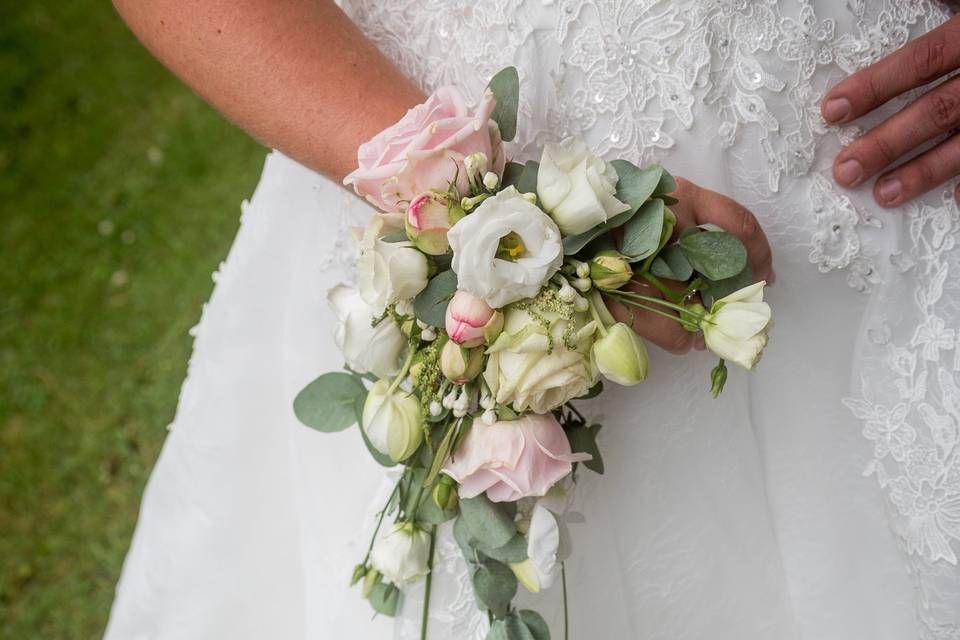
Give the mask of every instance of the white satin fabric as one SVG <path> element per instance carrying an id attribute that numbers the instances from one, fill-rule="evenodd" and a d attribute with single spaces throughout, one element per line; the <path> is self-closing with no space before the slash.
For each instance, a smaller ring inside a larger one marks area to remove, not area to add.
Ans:
<path id="1" fill-rule="evenodd" d="M 664 161 L 671 171 L 745 202 L 764 224 L 774 248 L 778 280 L 768 293 L 776 318 L 775 334 L 756 374 L 733 373 L 720 400 L 708 397 L 709 356 L 652 353 L 651 378 L 638 388 L 609 390 L 584 407 L 605 425 L 601 438 L 607 474 L 582 473 L 572 501 L 587 521 L 572 525 L 574 556 L 567 564 L 572 638 L 626 639 L 960 640 L 960 451 L 960 393 L 953 379 L 960 370 L 957 207 L 939 193 L 900 211 L 881 212 L 865 190 L 841 192 L 829 180 L 830 157 L 857 129 L 830 130 L 817 120 L 815 102 L 830 83 L 946 19 L 944 9 L 930 2 L 675 1 L 561 0 L 553 1 L 364 0 L 346 7 L 358 23 L 402 68 L 429 88 L 452 81 L 478 94 L 488 73 L 513 62 L 523 82 L 518 159 L 544 141 L 578 130 L 609 157 Z M 297 391 L 319 373 L 339 368 L 324 291 L 348 274 L 353 255 L 346 228 L 370 215 L 364 205 L 280 154 L 271 154 L 197 332 L 194 354 L 175 421 L 148 488 L 107 631 L 109 639 L 272 638 L 419 638 L 421 591 L 410 592 L 397 621 L 377 617 L 347 584 L 390 485 L 363 447 L 355 429 L 328 436 L 299 425 L 290 406 Z M 446 532 L 440 539 L 429 638 L 483 639 L 486 617 L 477 614 L 464 566 Z M 559 585 L 528 602 L 547 616 L 556 639 L 563 635 Z"/>

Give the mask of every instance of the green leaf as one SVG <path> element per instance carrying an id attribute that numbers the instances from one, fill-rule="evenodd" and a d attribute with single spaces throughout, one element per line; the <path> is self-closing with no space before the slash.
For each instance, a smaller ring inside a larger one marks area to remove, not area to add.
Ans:
<path id="1" fill-rule="evenodd" d="M 495 549 L 508 543 L 516 533 L 516 528 L 511 517 L 500 506 L 493 503 L 483 494 L 476 497 L 460 500 L 460 510 L 471 535 L 475 539 L 481 544 L 489 548 Z"/>
<path id="2" fill-rule="evenodd" d="M 449 270 L 440 273 L 431 279 L 425 288 L 416 297 L 414 301 L 414 310 L 416 318 L 429 325 L 436 327 L 445 327 L 445 316 L 447 305 L 457 289 L 457 277 L 455 272 Z"/>
<path id="3" fill-rule="evenodd" d="M 592 387 L 583 395 L 578 397 L 578 400 L 582 399 L 583 400 L 595 398 L 601 394 L 603 390 L 603 385 L 602 381 L 597 380 L 599 381 Z"/>
<path id="4" fill-rule="evenodd" d="M 666 206 L 672 206 L 677 204 L 681 201 L 674 197 L 668 195 L 662 194 L 658 194 L 652 197 L 657 198 L 663 201 Z"/>
<path id="5" fill-rule="evenodd" d="M 473 587 L 478 602 L 483 609 L 489 609 L 498 619 L 506 616 L 509 605 L 517 591 L 518 581 L 511 569 L 503 563 L 487 558 L 483 558 L 476 566 L 473 575 Z"/>
<path id="6" fill-rule="evenodd" d="M 429 471 L 423 481 L 423 486 L 427 487 L 433 484 L 440 472 L 447 457 L 452 449 L 453 442 L 457 431 L 456 425 L 452 423 L 447 426 L 447 430 L 435 452 Z"/>
<path id="7" fill-rule="evenodd" d="M 501 185 L 505 188 L 513 185 L 520 193 L 536 193 L 539 168 L 539 163 L 535 161 L 528 161 L 523 165 L 513 162 L 508 163 L 507 167 L 504 172 L 504 177 Z"/>
<path id="8" fill-rule="evenodd" d="M 671 193 L 677 190 L 677 186 L 675 181 L 670 173 L 663 169 L 659 179 L 658 183 L 653 192 L 656 195 Z M 677 200 L 673 198 L 669 198 L 672 200 Z"/>
<path id="9" fill-rule="evenodd" d="M 607 232 L 624 224 L 630 220 L 636 212 L 633 208 L 611 218 L 605 223 L 597 226 L 583 233 L 563 238 L 564 255 L 572 255 L 577 253 L 596 238 Z"/>
<path id="10" fill-rule="evenodd" d="M 525 609 L 520 611 L 516 614 L 528 629 L 533 637 L 533 640 L 550 640 L 550 632 L 547 624 L 540 614 L 532 610 Z"/>
<path id="11" fill-rule="evenodd" d="M 687 281 L 692 275 L 693 269 L 680 247 L 676 245 L 665 247 L 653 262 L 650 271 L 655 276 L 672 280 L 681 281 Z"/>
<path id="12" fill-rule="evenodd" d="M 527 538 L 517 533 L 509 542 L 498 548 L 492 549 L 482 546 L 478 547 L 478 550 L 488 557 L 503 563 L 515 563 L 525 561 L 528 557 L 527 546 Z"/>
<path id="13" fill-rule="evenodd" d="M 754 283 L 754 279 L 751 267 L 749 264 L 737 276 L 717 281 L 706 280 L 706 286 L 701 294 L 704 305 L 708 308 L 712 305 L 715 300 L 722 298 L 738 290 Z"/>
<path id="14" fill-rule="evenodd" d="M 721 231 L 703 231 L 680 238 L 678 244 L 693 268 L 710 280 L 721 280 L 738 275 L 743 270 L 747 263 L 747 253 L 741 241 L 731 234 Z"/>
<path id="15" fill-rule="evenodd" d="M 323 432 L 336 432 L 344 430 L 357 422 L 354 407 L 358 397 L 365 397 L 367 388 L 352 374 L 340 372 L 331 372 L 320 376 L 301 391 L 294 400 L 294 411 L 296 416 L 304 425 Z"/>
<path id="16" fill-rule="evenodd" d="M 503 69 L 493 76 L 488 85 L 496 99 L 496 104 L 491 117 L 499 126 L 501 137 L 506 142 L 513 140 L 516 134 L 518 108 L 519 104 L 519 78 L 517 69 L 511 66 Z"/>
<path id="17" fill-rule="evenodd" d="M 397 465 L 389 456 L 378 451 L 372 444 L 362 426 L 362 418 L 363 406 L 367 396 L 366 391 L 362 396 L 358 396 L 354 408 L 356 415 L 356 423 L 361 426 L 358 430 L 368 451 L 376 462 L 382 466 L 390 468 Z"/>
<path id="18" fill-rule="evenodd" d="M 391 617 L 396 615 L 398 609 L 400 594 L 400 590 L 394 585 L 380 582 L 375 585 L 368 598 L 371 605 L 377 613 Z"/>
<path id="19" fill-rule="evenodd" d="M 665 173 L 662 167 L 655 165 L 642 169 L 625 160 L 613 160 L 611 164 L 617 172 L 618 178 L 616 190 L 616 199 L 629 205 L 635 211 L 648 200 L 656 191 Z"/>
<path id="20" fill-rule="evenodd" d="M 660 245 L 664 221 L 665 209 L 663 202 L 657 199 L 652 199 L 642 205 L 635 216 L 623 226 L 623 243 L 621 252 L 627 256 L 629 261 L 633 262 L 645 259 L 657 251 Z"/>
<path id="21" fill-rule="evenodd" d="M 601 428 L 600 424 L 589 427 L 585 425 L 580 425 L 567 431 L 567 435 L 571 448 L 574 453 L 587 453 L 591 455 L 592 459 L 582 463 L 587 468 L 601 475 L 604 473 L 604 464 L 600 451 L 596 442 L 596 438 Z"/>
<path id="22" fill-rule="evenodd" d="M 407 241 L 409 240 L 406 231 L 401 230 L 382 237 L 379 239 L 385 242 L 392 243 Z"/>

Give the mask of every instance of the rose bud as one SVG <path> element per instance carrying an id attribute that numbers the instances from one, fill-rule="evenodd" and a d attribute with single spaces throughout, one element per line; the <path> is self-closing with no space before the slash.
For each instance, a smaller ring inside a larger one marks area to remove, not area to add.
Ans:
<path id="1" fill-rule="evenodd" d="M 416 197 L 409 205 L 405 217 L 406 233 L 415 246 L 423 252 L 430 255 L 442 255 L 450 249 L 446 233 L 457 221 L 465 215 L 459 204 L 451 200 L 445 192 L 429 191 Z"/>
<path id="2" fill-rule="evenodd" d="M 443 374 L 446 378 L 455 384 L 464 384 L 477 376 L 483 368 L 483 348 L 465 348 L 452 341 L 448 341 L 444 346 L 440 358 L 440 367 Z"/>
<path id="3" fill-rule="evenodd" d="M 422 419 L 419 401 L 416 397 L 400 390 L 390 391 L 390 379 L 381 379 L 375 383 L 369 392 L 365 401 L 362 413 L 361 427 L 374 448 L 397 463 L 408 458 L 420 447 L 423 438 Z"/>
<path id="4" fill-rule="evenodd" d="M 595 286 L 603 290 L 613 290 L 618 289 L 631 280 L 633 276 L 633 271 L 628 261 L 618 252 L 611 250 L 605 250 L 598 253 L 590 263 L 590 277 Z"/>
<path id="5" fill-rule="evenodd" d="M 606 334 L 596 340 L 593 346 L 593 354 L 598 369 L 606 378 L 621 385 L 628 386 L 637 384 L 647 377 L 649 366 L 648 355 L 642 339 L 629 327 L 623 323 L 616 323 L 608 329 Z"/>
<path id="6" fill-rule="evenodd" d="M 476 347 L 497 336 L 502 328 L 503 319 L 501 314 L 493 310 L 488 304 L 478 297 L 468 292 L 461 290 L 456 292 L 446 308 L 445 327 L 451 341 L 465 347 Z"/>

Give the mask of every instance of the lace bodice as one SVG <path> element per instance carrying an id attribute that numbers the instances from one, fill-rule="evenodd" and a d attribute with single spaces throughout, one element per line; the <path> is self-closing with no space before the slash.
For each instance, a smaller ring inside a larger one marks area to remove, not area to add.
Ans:
<path id="1" fill-rule="evenodd" d="M 779 259 L 806 263 L 833 278 L 845 277 L 853 296 L 870 295 L 868 321 L 859 350 L 862 361 L 860 396 L 846 400 L 876 451 L 867 473 L 874 475 L 889 499 L 892 521 L 917 584 L 917 612 L 925 639 L 960 638 L 960 577 L 956 571 L 960 546 L 960 322 L 960 258 L 955 247 L 960 227 L 960 215 L 949 191 L 930 194 L 925 200 L 901 208 L 902 218 L 881 213 L 866 190 L 851 192 L 838 189 L 830 177 L 830 161 L 837 150 L 863 132 L 857 125 L 828 128 L 819 115 L 819 99 L 836 80 L 877 60 L 950 17 L 946 5 L 930 0 L 823 0 L 490 0 L 354 0 L 345 8 L 368 35 L 409 75 L 429 90 L 447 82 L 478 95 L 486 78 L 510 63 L 519 68 L 523 85 L 519 134 L 513 150 L 517 157 L 529 156 L 546 140 L 578 132 L 603 154 L 641 162 L 660 161 L 696 181 L 723 163 L 722 183 L 706 185 L 726 192 L 753 209 L 769 234 Z M 885 114 L 904 105 L 896 100 Z"/>

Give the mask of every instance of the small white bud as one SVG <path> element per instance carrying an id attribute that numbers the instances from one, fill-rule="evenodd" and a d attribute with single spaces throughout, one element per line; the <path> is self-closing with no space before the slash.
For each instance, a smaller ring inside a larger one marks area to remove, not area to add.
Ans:
<path id="1" fill-rule="evenodd" d="M 591 280 L 588 278 L 577 278 L 572 281 L 573 287 L 582 292 L 586 292 L 591 288 L 592 284 Z"/>
<path id="2" fill-rule="evenodd" d="M 452 409 L 455 402 L 457 398 L 457 390 L 453 389 L 442 399 L 442 403 L 443 407 L 448 409 Z"/>
<path id="3" fill-rule="evenodd" d="M 443 408 L 439 402 L 435 400 L 432 400 L 429 406 L 429 411 L 430 415 L 435 417 L 441 414 Z"/>
<path id="4" fill-rule="evenodd" d="M 398 315 L 405 316 L 409 316 L 413 314 L 413 307 L 411 299 L 402 299 L 397 301 L 395 306 L 395 310 Z"/>
<path id="5" fill-rule="evenodd" d="M 535 193 L 524 193 L 521 197 L 530 203 L 535 205 L 537 202 L 537 198 Z"/>
<path id="6" fill-rule="evenodd" d="M 569 283 L 565 282 L 558 291 L 558 295 L 561 300 L 566 303 L 573 303 L 577 295 L 576 291 Z"/>
<path id="7" fill-rule="evenodd" d="M 492 396 L 488 395 L 484 395 L 480 400 L 480 406 L 486 410 L 494 409 L 495 405 L 495 400 Z"/>
<path id="8" fill-rule="evenodd" d="M 427 329 L 431 326 L 418 319 L 417 321 L 416 321 L 419 328 L 422 329 Z"/>
<path id="9" fill-rule="evenodd" d="M 487 172 L 483 177 L 483 183 L 486 188 L 491 191 L 495 189 L 498 185 L 499 179 L 495 173 L 491 172 Z"/>
<path id="10" fill-rule="evenodd" d="M 576 267 L 576 273 L 579 278 L 589 278 L 590 274 L 590 267 L 588 263 L 580 262 Z"/>
<path id="11" fill-rule="evenodd" d="M 429 327 L 421 330 L 421 340 L 429 342 L 435 340 L 437 336 L 435 330 Z"/>
<path id="12" fill-rule="evenodd" d="M 492 409 L 488 409 L 482 414 L 481 418 L 482 422 L 488 426 L 495 424 L 497 420 L 497 415 Z"/>
<path id="13" fill-rule="evenodd" d="M 576 311 L 581 312 L 585 312 L 589 310 L 589 303 L 586 298 L 578 295 L 574 301 L 574 307 Z"/>

